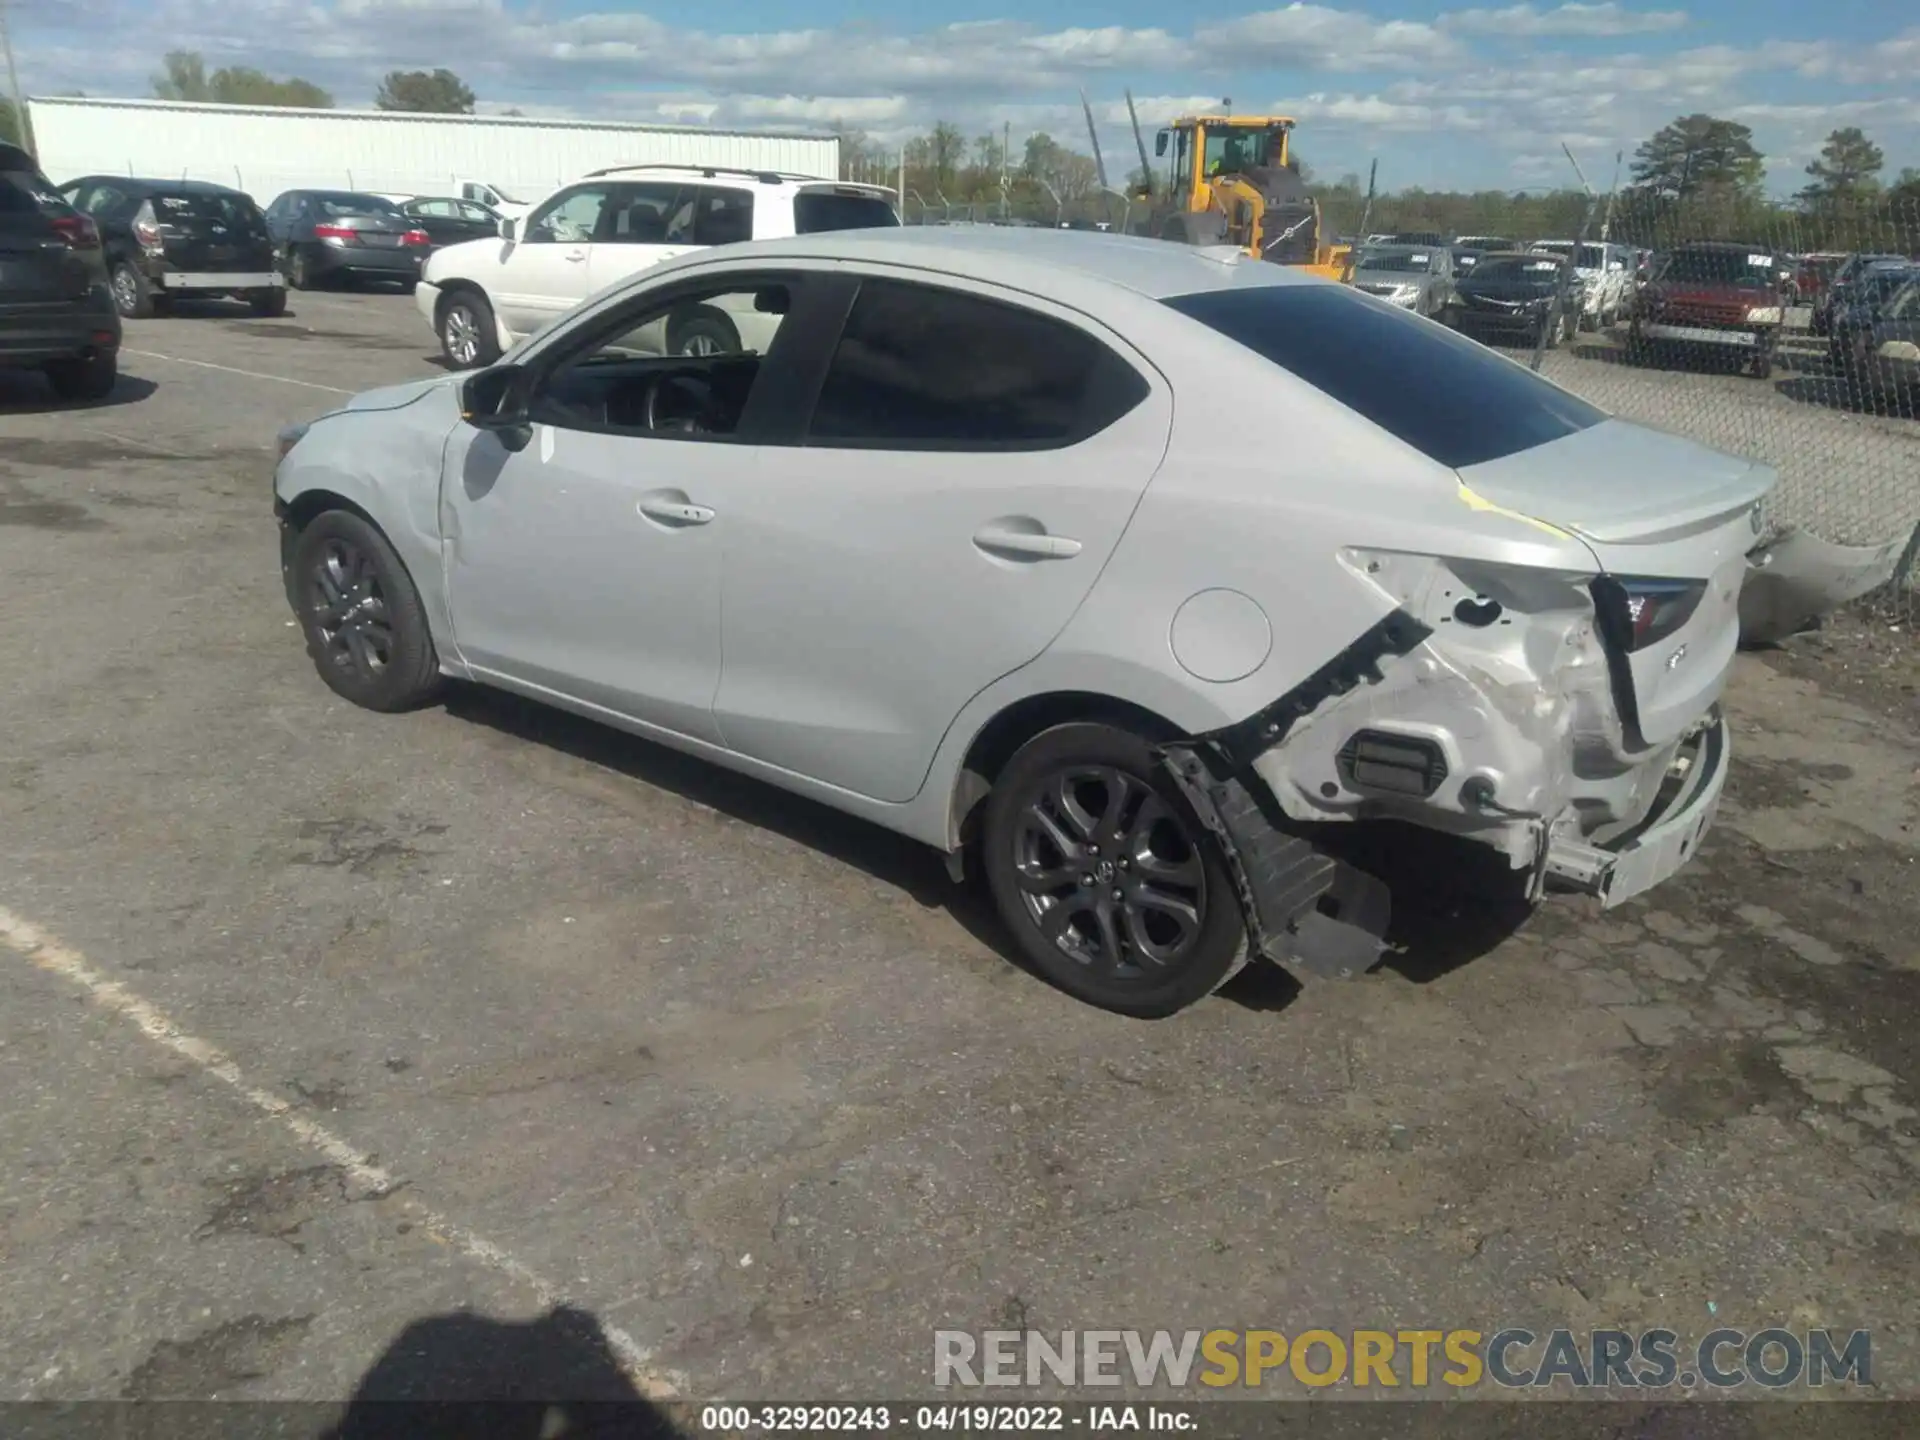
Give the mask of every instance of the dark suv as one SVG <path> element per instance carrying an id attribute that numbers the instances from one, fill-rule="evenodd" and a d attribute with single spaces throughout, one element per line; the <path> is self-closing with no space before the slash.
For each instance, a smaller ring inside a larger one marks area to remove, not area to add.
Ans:
<path id="1" fill-rule="evenodd" d="M 103 399 L 115 386 L 122 325 L 110 297 L 99 234 L 92 221 L 65 204 L 25 150 L 0 142 L 0 368 L 41 370 L 63 400 Z"/>
<path id="2" fill-rule="evenodd" d="M 229 297 L 246 300 L 257 315 L 274 316 L 285 313 L 286 289 L 278 273 L 266 220 L 251 198 L 241 191 L 209 182 L 96 175 L 74 179 L 61 188 L 64 199 L 92 219 L 101 231 L 116 306 L 124 317 L 143 318 L 166 312 L 178 296 Z"/>

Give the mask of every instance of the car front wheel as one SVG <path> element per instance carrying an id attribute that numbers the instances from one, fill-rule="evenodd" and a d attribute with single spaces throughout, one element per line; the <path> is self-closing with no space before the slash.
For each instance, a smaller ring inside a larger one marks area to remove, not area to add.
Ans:
<path id="1" fill-rule="evenodd" d="M 500 355 L 495 318 L 488 302 L 478 294 L 462 290 L 449 295 L 440 305 L 437 327 L 445 359 L 456 369 L 473 369 L 492 364 Z"/>
<path id="2" fill-rule="evenodd" d="M 301 529 L 292 547 L 289 586 L 311 657 L 323 681 L 341 697 L 370 710 L 392 712 L 415 708 L 432 698 L 441 684 L 437 658 L 422 603 L 401 559 L 378 529 L 360 516 L 341 509 L 321 513 Z"/>
<path id="3" fill-rule="evenodd" d="M 1079 999 L 1110 1011 L 1141 1018 L 1169 1016 L 1215 991 L 1246 962 L 1246 930 L 1231 876 L 1218 850 L 1141 736 L 1109 724 L 1071 723 L 1048 730 L 1027 743 L 1007 764 L 988 799 L 981 837 L 985 873 L 999 913 L 1025 958 L 1048 979 Z"/>

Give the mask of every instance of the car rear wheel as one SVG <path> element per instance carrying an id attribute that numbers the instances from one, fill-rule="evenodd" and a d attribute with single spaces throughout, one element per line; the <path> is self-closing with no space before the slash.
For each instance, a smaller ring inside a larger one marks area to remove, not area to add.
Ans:
<path id="1" fill-rule="evenodd" d="M 264 317 L 277 317 L 285 314 L 287 303 L 286 290 L 278 285 L 270 288 L 250 292 L 247 300 L 254 315 Z"/>
<path id="2" fill-rule="evenodd" d="M 1064 991 L 1103 1009 L 1140 1018 L 1169 1016 L 1215 991 L 1246 962 L 1245 926 L 1231 877 L 1220 854 L 1141 736 L 1110 725 L 1080 722 L 1053 727 L 1027 743 L 1007 764 L 988 799 L 981 836 L 983 867 L 999 913 L 1027 961 Z"/>
<path id="3" fill-rule="evenodd" d="M 736 327 L 724 313 L 711 307 L 703 307 L 673 318 L 670 324 L 667 343 L 670 354 L 688 356 L 708 356 L 738 353 L 741 349 L 741 341 Z"/>
<path id="4" fill-rule="evenodd" d="M 303 290 L 312 288 L 314 278 L 306 255 L 295 246 L 289 246 L 280 268 L 289 288 Z"/>
<path id="5" fill-rule="evenodd" d="M 112 351 L 83 358 L 76 358 L 49 362 L 45 368 L 47 378 L 57 397 L 67 401 L 93 401 L 108 398 L 117 383 L 117 357 Z"/>
<path id="6" fill-rule="evenodd" d="M 122 261 L 114 266 L 111 276 L 111 288 L 117 311 L 125 318 L 152 318 L 155 308 L 152 288 L 144 275 L 130 262 Z"/>
<path id="7" fill-rule="evenodd" d="M 492 364 L 500 355 L 495 318 L 488 302 L 478 293 L 463 290 L 448 294 L 440 304 L 436 325 L 445 358 L 456 369 L 473 369 Z"/>
<path id="8" fill-rule="evenodd" d="M 310 655 L 323 681 L 340 696 L 364 708 L 387 713 L 415 708 L 431 699 L 441 686 L 437 658 L 421 601 L 401 559 L 378 529 L 357 514 L 330 509 L 304 526 L 292 546 L 290 587 Z"/>

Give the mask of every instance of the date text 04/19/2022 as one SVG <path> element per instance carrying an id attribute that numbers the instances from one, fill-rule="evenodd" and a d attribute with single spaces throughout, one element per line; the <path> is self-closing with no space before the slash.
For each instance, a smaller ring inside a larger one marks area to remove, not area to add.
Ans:
<path id="1" fill-rule="evenodd" d="M 1118 1404 L 1018 1405 L 939 1403 L 918 1405 L 706 1405 L 700 1411 L 700 1430 L 714 1434 L 903 1432 L 928 1434 L 997 1432 L 1016 1433 L 1072 1432 L 1105 1433 L 1131 1431 L 1189 1432 L 1197 1428 L 1197 1417 L 1188 1410 L 1166 1406 Z"/>

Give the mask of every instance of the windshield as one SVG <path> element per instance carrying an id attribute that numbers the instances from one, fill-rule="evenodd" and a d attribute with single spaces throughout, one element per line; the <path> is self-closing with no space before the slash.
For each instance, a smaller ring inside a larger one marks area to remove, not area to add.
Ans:
<path id="1" fill-rule="evenodd" d="M 1271 132 L 1255 129 L 1220 129 L 1208 131 L 1204 157 L 1204 173 L 1209 176 L 1266 167 L 1277 163 L 1277 147 Z"/>
<path id="2" fill-rule="evenodd" d="M 1559 261 L 1551 259 L 1524 259 L 1511 257 L 1483 260 L 1474 267 L 1474 278 L 1478 281 L 1520 281 L 1550 283 L 1554 281 L 1562 268 Z"/>
<path id="3" fill-rule="evenodd" d="M 401 212 L 392 202 L 376 196 L 347 192 L 317 192 L 311 197 L 318 209 L 329 218 L 363 215 L 386 215 L 399 216 Z"/>
<path id="4" fill-rule="evenodd" d="M 1349 288 L 1336 285 L 1267 285 L 1234 287 L 1170 298 L 1168 307 L 1224 335 L 1320 391 L 1442 465 L 1459 468 L 1522 452 L 1605 421 L 1606 413 L 1478 343 L 1402 309 L 1376 304 Z"/>
<path id="5" fill-rule="evenodd" d="M 868 228 L 896 227 L 901 223 L 892 205 L 882 197 L 864 192 L 811 190 L 798 193 L 794 201 L 795 228 L 797 235 Z"/>
<path id="6" fill-rule="evenodd" d="M 1357 271 L 1400 273 L 1426 273 L 1432 269 L 1432 256 L 1425 252 L 1363 252 L 1356 267 Z"/>
<path id="7" fill-rule="evenodd" d="M 1722 249 L 1678 250 L 1669 255 L 1655 278 L 1665 282 L 1768 288 L 1773 284 L 1776 262 L 1771 254 Z"/>
<path id="8" fill-rule="evenodd" d="M 1576 268 L 1598 270 L 1604 266 L 1604 253 L 1601 247 L 1591 244 L 1578 246 L 1579 256 L 1576 262 Z M 1529 247 L 1535 251 L 1549 253 L 1571 259 L 1577 247 L 1573 242 L 1542 242 Z"/>

